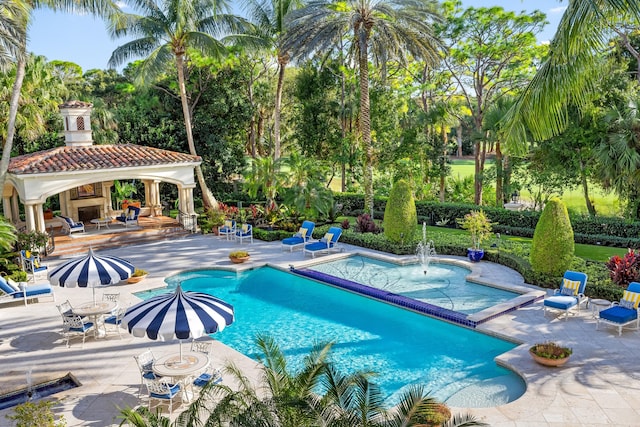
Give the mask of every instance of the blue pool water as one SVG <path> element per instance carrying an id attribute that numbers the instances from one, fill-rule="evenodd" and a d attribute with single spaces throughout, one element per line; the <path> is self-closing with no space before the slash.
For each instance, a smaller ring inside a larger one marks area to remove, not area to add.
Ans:
<path id="1" fill-rule="evenodd" d="M 327 262 L 309 267 L 309 269 L 321 272 L 376 288 L 382 289 L 464 314 L 472 314 L 519 296 L 520 294 L 467 281 L 466 276 L 470 273 L 468 269 L 450 264 L 442 263 L 430 263 L 425 276 L 423 266 L 419 264 L 399 265 L 361 256 L 353 256 L 348 258 Z"/>
<path id="2" fill-rule="evenodd" d="M 184 290 L 207 292 L 232 304 L 235 310 L 236 322 L 213 337 L 246 355 L 255 358 L 257 354 L 254 337 L 258 334 L 268 334 L 276 339 L 293 369 L 299 367 L 314 343 L 334 341 L 332 357 L 342 371 L 371 370 L 380 374 L 374 380 L 388 396 L 390 404 L 396 403 L 399 391 L 409 384 L 422 384 L 436 397 L 454 406 L 469 407 L 488 407 L 510 402 L 523 394 L 525 387 L 521 378 L 512 372 L 497 365 L 493 359 L 500 354 L 514 348 L 515 344 L 441 321 L 268 267 L 237 274 L 216 269 L 182 273 L 167 279 L 171 291 L 180 283 Z M 163 289 L 137 294 L 143 299 L 168 290 Z"/>

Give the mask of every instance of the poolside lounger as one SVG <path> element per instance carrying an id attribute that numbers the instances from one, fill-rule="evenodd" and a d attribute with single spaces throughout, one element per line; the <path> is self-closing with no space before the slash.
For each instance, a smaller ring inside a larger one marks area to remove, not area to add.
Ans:
<path id="1" fill-rule="evenodd" d="M 4 302 L 17 299 L 23 299 L 25 305 L 26 307 L 28 299 L 40 296 L 51 296 L 54 302 L 55 300 L 55 295 L 52 287 L 49 282 L 44 282 L 31 285 L 26 285 L 26 283 L 19 285 L 8 281 L 3 277 L 0 276 L 0 289 L 4 294 L 0 296 L 0 301 Z"/>
<path id="2" fill-rule="evenodd" d="M 327 254 L 332 251 L 341 250 L 338 246 L 338 241 L 342 233 L 342 229 L 338 227 L 330 227 L 328 231 L 323 238 L 316 242 L 304 244 L 303 251 L 305 255 L 309 252 L 314 258 L 316 253 Z"/>
<path id="3" fill-rule="evenodd" d="M 633 330 L 638 330 L 640 327 L 640 310 L 639 306 L 640 300 L 640 283 L 636 282 L 631 282 L 623 294 L 623 298 L 618 302 L 614 302 L 610 308 L 600 311 L 596 324 L 596 329 L 598 329 L 601 322 L 618 328 L 618 333 L 620 337 L 623 327 Z"/>
<path id="4" fill-rule="evenodd" d="M 311 221 L 304 221 L 301 226 L 298 232 L 293 235 L 292 237 L 286 238 L 282 240 L 282 248 L 288 248 L 292 252 L 294 248 L 302 247 L 309 242 L 315 227 L 315 223 Z"/>
<path id="5" fill-rule="evenodd" d="M 587 300 L 584 294 L 587 281 L 587 274 L 580 272 L 570 271 L 566 271 L 560 289 L 554 291 L 554 295 L 544 299 L 543 306 L 545 316 L 548 310 L 554 310 L 564 312 L 565 321 L 568 316 L 569 312 L 575 309 L 580 310 L 580 305 Z"/>

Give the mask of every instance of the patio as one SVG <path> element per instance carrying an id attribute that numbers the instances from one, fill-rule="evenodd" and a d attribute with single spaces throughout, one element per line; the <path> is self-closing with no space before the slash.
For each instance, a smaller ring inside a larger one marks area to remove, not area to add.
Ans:
<path id="1" fill-rule="evenodd" d="M 612 327 L 596 331 L 590 310 L 583 310 L 580 315 L 564 320 L 544 318 L 540 302 L 484 323 L 479 330 L 527 343 L 501 356 L 498 361 L 518 371 L 528 381 L 527 393 L 516 401 L 499 407 L 478 409 L 452 408 L 453 413 L 469 412 L 493 426 L 574 426 L 637 425 L 640 418 L 640 375 L 637 368 L 638 331 L 626 331 L 620 338 Z M 177 342 L 160 342 L 135 338 L 124 332 L 122 340 L 113 334 L 105 339 L 87 339 L 83 350 L 75 340 L 67 350 L 62 336 L 60 316 L 55 303 L 45 300 L 25 307 L 19 304 L 0 307 L 0 314 L 4 320 L 0 334 L 0 355 L 3 361 L 3 388 L 17 389 L 26 385 L 26 375 L 31 370 L 34 383 L 72 373 L 83 386 L 54 395 L 61 400 L 55 411 L 64 414 L 68 426 L 118 426 L 118 408 L 137 405 L 140 375 L 133 356 L 151 347 L 156 355 L 175 351 Z M 227 253 L 242 246 L 214 235 L 195 235 L 114 249 L 101 249 L 100 254 L 126 256 L 135 266 L 150 271 L 149 277 L 139 284 L 110 287 L 109 292 L 120 292 L 123 305 L 138 300 L 130 293 L 163 286 L 163 278 L 183 270 L 214 267 L 250 269 L 267 263 L 283 268 L 292 264 L 298 267 L 313 261 L 298 251 L 282 251 L 279 242 L 256 241 L 241 247 L 250 251 L 252 260 L 237 267 L 228 260 Z M 552 339 L 572 347 L 574 353 L 565 368 L 545 368 L 532 361 L 527 348 L 533 343 Z M 256 362 L 214 340 L 213 364 L 223 365 L 232 359 L 251 379 L 258 374 Z M 517 273 L 498 265 L 482 262 L 473 268 L 481 280 L 523 285 L 522 279 Z M 91 299 L 91 290 L 74 288 L 59 288 L 55 290 L 58 304 L 69 299 L 74 306 Z M 46 259 L 46 264 L 54 267 L 76 254 Z M 0 426 L 10 426 L 5 416 L 11 409 L 0 411 Z M 343 245 L 347 252 L 369 252 L 360 248 Z"/>

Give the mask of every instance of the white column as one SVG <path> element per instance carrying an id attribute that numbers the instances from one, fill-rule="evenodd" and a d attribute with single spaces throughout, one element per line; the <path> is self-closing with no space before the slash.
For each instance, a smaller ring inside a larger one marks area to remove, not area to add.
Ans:
<path id="1" fill-rule="evenodd" d="M 3 214 L 7 220 L 11 223 L 13 222 L 13 218 L 11 202 L 11 197 L 3 197 Z"/>
<path id="2" fill-rule="evenodd" d="M 36 231 L 37 231 L 36 224 L 36 219 L 34 213 L 35 213 L 34 206 L 33 204 L 25 204 L 24 209 L 25 207 L 25 212 L 26 230 L 27 232 Z"/>
<path id="3" fill-rule="evenodd" d="M 15 190 L 11 197 L 11 206 L 12 216 L 14 220 L 14 224 L 20 222 L 19 207 L 19 197 Z"/>
<path id="4" fill-rule="evenodd" d="M 36 225 L 36 230 L 42 232 L 46 232 L 46 226 L 44 218 L 43 209 L 43 205 L 44 204 L 41 203 L 34 205 L 34 218 Z"/>

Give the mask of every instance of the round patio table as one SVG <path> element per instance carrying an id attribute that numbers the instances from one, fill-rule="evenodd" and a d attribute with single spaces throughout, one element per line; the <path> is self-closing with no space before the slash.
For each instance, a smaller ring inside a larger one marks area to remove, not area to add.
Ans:
<path id="1" fill-rule="evenodd" d="M 96 225 L 98 230 L 100 230 L 101 226 L 106 226 L 104 227 L 109 228 L 109 224 L 112 222 L 112 218 L 97 218 L 89 220 L 91 223 Z"/>
<path id="2" fill-rule="evenodd" d="M 80 316 L 87 316 L 95 324 L 94 333 L 95 337 L 98 338 L 106 335 L 106 330 L 100 331 L 99 324 L 100 317 L 105 314 L 109 314 L 119 307 L 116 301 L 108 301 L 87 302 L 73 308 L 73 313 Z M 102 325 L 104 329 L 104 324 L 102 321 Z"/>
<path id="3" fill-rule="evenodd" d="M 187 389 L 191 385 L 193 378 L 198 376 L 206 369 L 210 362 L 208 355 L 198 352 L 183 352 L 181 358 L 180 353 L 171 353 L 158 358 L 154 362 L 152 366 L 153 373 L 163 377 L 171 377 L 175 383 L 180 383 L 183 393 L 183 400 L 190 402 L 191 398 Z"/>

